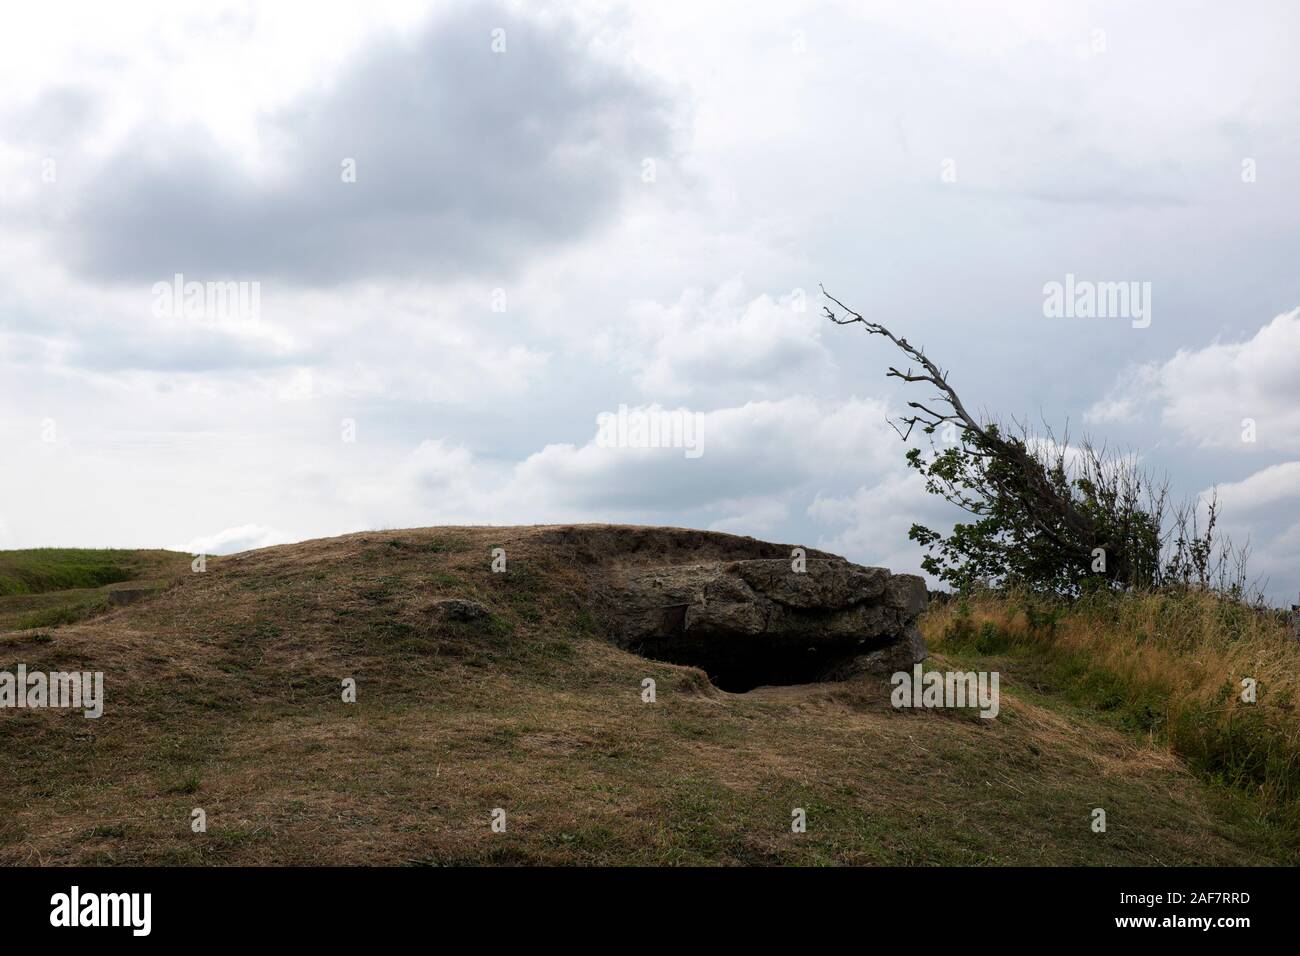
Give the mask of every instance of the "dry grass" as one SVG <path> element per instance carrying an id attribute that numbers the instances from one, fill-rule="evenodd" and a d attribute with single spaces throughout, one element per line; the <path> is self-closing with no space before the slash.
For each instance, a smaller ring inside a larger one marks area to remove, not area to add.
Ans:
<path id="1" fill-rule="evenodd" d="M 1203 591 L 1158 594 L 1098 595 L 1067 606 L 1024 597 L 987 594 L 932 609 L 925 620 L 926 637 L 936 648 L 1026 654 L 1048 665 L 1035 671 L 1041 681 L 1115 715 L 1128 726 L 1165 743 L 1209 776 L 1257 795 L 1269 809 L 1291 814 L 1300 800 L 1300 718 L 1295 709 L 1300 680 L 1300 645 L 1282 614 L 1251 608 Z M 1256 701 L 1242 700 L 1244 678 L 1255 681 Z"/>
<path id="2" fill-rule="evenodd" d="M 0 667 L 104 670 L 107 702 L 100 721 L 55 711 L 0 711 L 0 862 L 12 864 L 932 864 L 1249 864 L 1292 861 L 1294 854 L 1250 799 L 1208 788 L 1168 751 L 1028 682 L 1003 681 L 1002 715 L 990 722 L 963 713 L 894 711 L 884 681 L 766 688 L 738 695 L 715 691 L 697 670 L 642 660 L 607 643 L 589 612 L 592 582 L 619 565 L 753 554 L 760 545 L 738 538 L 669 529 L 437 528 L 364 534 L 258 551 L 216 561 L 150 600 L 56 630 L 0 635 Z M 471 626 L 430 616 L 431 602 L 449 596 L 474 598 L 491 610 L 491 619 Z M 1089 814 L 1099 805 L 1108 811 L 1108 832 L 1092 833 Z M 508 573 L 490 572 L 490 549 L 507 549 Z M 496 806 L 508 810 L 507 832 L 492 833 L 489 816 Z M 358 703 L 342 703 L 340 681 L 357 679 Z M 808 811 L 808 833 L 790 832 L 794 807 Z M 645 676 L 658 682 L 657 703 L 640 700 Z M 207 833 L 190 831 L 195 807 L 207 811 Z"/>

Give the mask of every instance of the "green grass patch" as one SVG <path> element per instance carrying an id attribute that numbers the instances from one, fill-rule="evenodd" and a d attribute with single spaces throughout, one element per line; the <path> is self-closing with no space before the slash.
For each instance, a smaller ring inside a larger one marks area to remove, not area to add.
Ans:
<path id="1" fill-rule="evenodd" d="M 78 622 L 101 613 L 110 607 L 108 592 L 113 586 L 129 581 L 138 586 L 164 586 L 189 568 L 190 556 L 176 552 L 156 550 L 39 548 L 22 550 L 0 551 L 0 631 L 59 626 Z"/>
<path id="2" fill-rule="evenodd" d="M 43 548 L 0 552 L 0 595 L 26 595 L 73 589 L 95 588 L 131 580 L 139 571 L 139 561 L 133 559 L 137 552 L 117 550 Z"/>

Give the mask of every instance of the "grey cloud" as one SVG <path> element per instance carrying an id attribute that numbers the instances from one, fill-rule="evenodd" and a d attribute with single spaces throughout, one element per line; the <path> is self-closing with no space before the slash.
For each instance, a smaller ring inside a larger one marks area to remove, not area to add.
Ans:
<path id="1" fill-rule="evenodd" d="M 59 152 L 100 119 L 99 103 L 91 90 L 75 86 L 58 86 L 44 89 L 27 105 L 4 116 L 6 139 L 14 143 L 22 143 L 39 148 L 43 152 Z"/>
<path id="2" fill-rule="evenodd" d="M 581 236 L 616 212 L 624 189 L 639 184 L 640 160 L 669 150 L 668 105 L 645 81 L 591 53 L 575 25 L 527 20 L 499 6 L 481 6 L 439 17 L 412 38 L 388 38 L 363 51 L 326 90 L 310 94 L 263 122 L 260 136 L 275 160 L 276 174 L 255 179 L 199 129 L 156 129 L 104 165 L 71 210 L 67 225 L 74 268 L 102 280 L 149 279 L 178 272 L 212 277 L 273 275 L 293 282 L 328 283 L 370 276 L 508 274 L 539 249 Z M 492 29 L 505 29 L 506 53 L 491 52 Z M 345 158 L 356 160 L 357 182 L 340 181 Z"/>

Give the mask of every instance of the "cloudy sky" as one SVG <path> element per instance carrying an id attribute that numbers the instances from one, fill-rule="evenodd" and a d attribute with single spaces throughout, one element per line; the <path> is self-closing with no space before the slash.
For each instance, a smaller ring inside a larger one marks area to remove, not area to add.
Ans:
<path id="1" fill-rule="evenodd" d="M 1217 486 L 1230 531 L 1253 542 L 1255 566 L 1279 601 L 1300 589 L 1300 90 L 1294 46 L 1300 11 L 1293 3 L 1216 4 L 716 3 L 167 3 L 36 3 L 8 11 L 0 51 L 0 546 L 176 546 L 216 553 L 367 528 L 592 520 L 700 526 L 831 548 L 859 561 L 917 569 L 909 524 L 952 520 L 903 468 L 903 447 L 885 420 L 905 399 L 884 342 L 821 319 L 818 285 L 928 349 L 970 405 L 1085 431 L 1137 452 L 1188 497 Z M 597 418 L 624 405 L 697 415 L 703 449 L 605 447 Z M 1046 315 L 1044 286 L 1067 279 L 1149 288 L 1149 319 Z M 236 282 L 249 299 L 188 310 L 167 295 L 177 275 L 206 291 Z"/>

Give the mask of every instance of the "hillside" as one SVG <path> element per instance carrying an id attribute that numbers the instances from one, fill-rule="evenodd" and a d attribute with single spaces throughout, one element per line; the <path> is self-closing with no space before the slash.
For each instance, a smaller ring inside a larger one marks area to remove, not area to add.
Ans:
<path id="1" fill-rule="evenodd" d="M 63 711 L 0 710 L 0 862 L 11 864 L 565 864 L 1250 864 L 1295 862 L 1293 845 L 1244 790 L 1208 783 L 1154 735 L 1140 733 L 1010 657 L 1006 647 L 945 646 L 952 609 L 937 608 L 921 622 L 933 649 L 926 668 L 966 667 L 987 650 L 1006 670 L 997 720 L 951 710 L 894 711 L 886 680 L 872 676 L 726 693 L 696 668 L 648 660 L 607 641 L 596 581 L 654 565 L 789 556 L 790 548 L 722 534 L 671 529 L 581 526 L 509 528 L 458 527 L 364 533 L 210 559 L 206 573 L 192 573 L 183 554 L 153 565 L 166 587 L 85 620 L 24 630 L 0 623 L 0 669 L 104 671 L 106 710 L 98 721 Z M 479 603 L 487 613 L 448 613 L 450 597 Z M 807 810 L 807 833 L 791 833 L 792 808 Z M 1107 832 L 1090 829 L 1094 807 L 1107 810 Z M 190 832 L 195 808 L 206 813 L 207 833 Z M 506 809 L 506 832 L 490 829 L 494 808 Z M 642 681 L 656 680 L 657 701 L 642 702 Z M 493 548 L 505 550 L 506 572 L 491 571 Z M 356 703 L 342 701 L 342 683 L 356 680 Z"/>
<path id="2" fill-rule="evenodd" d="M 0 552 L 0 631 L 43 627 L 69 623 L 101 613 L 116 603 L 143 598 L 149 592 L 168 583 L 191 565 L 189 556 L 160 550 L 86 549 L 42 548 Z"/>

